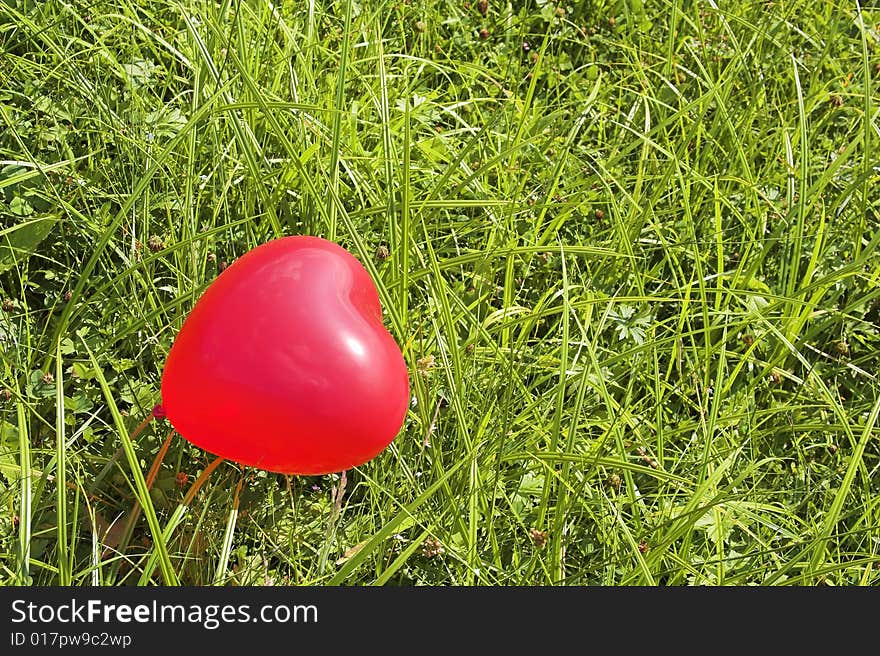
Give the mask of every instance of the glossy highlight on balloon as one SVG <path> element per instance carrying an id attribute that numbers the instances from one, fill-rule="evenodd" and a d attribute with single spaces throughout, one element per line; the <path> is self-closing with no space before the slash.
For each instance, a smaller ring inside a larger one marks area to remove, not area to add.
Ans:
<path id="1" fill-rule="evenodd" d="M 168 356 L 162 378 L 162 403 L 168 419 L 182 436 L 199 447 L 241 464 L 279 473 L 314 475 L 341 471 L 368 462 L 391 443 L 402 426 L 409 400 L 409 378 L 401 350 L 382 322 L 382 311 L 375 285 L 359 261 L 339 245 L 317 237 L 296 236 L 277 239 L 253 249 L 233 263 L 208 287 L 185 321 Z"/>

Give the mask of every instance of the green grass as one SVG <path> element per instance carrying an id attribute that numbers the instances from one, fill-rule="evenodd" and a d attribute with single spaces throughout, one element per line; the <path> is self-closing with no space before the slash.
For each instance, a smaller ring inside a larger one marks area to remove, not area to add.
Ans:
<path id="1" fill-rule="evenodd" d="M 880 583 L 880 193 L 880 101 L 880 12 L 841 2 L 602 1 L 575 3 L 425 0 L 354 2 L 0 0 L 0 349 L 0 584 L 468 584 L 851 585 Z M 132 440 L 128 436 L 158 402 L 162 368 L 175 334 L 200 294 L 226 263 L 265 241 L 291 233 L 332 237 L 359 257 L 376 281 L 389 324 L 410 368 L 413 402 L 402 431 L 387 452 L 345 476 L 285 477 L 222 463 L 188 504 L 183 497 L 213 458 L 175 435 L 151 486 L 148 473 L 171 427 L 157 420 Z"/>

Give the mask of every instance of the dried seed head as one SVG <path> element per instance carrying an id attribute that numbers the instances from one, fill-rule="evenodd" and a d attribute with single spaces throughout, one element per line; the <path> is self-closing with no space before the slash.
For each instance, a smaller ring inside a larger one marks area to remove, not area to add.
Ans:
<path id="1" fill-rule="evenodd" d="M 609 26 L 614 27 L 616 24 L 616 19 L 613 15 L 608 18 L 608 22 Z"/>
<path id="2" fill-rule="evenodd" d="M 837 341 L 836 341 L 834 345 L 837 352 L 842 355 L 849 355 L 850 349 L 847 340 L 843 338 Z"/>
<path id="3" fill-rule="evenodd" d="M 72 292 L 69 290 L 63 294 L 63 299 L 65 302 L 69 302 L 71 300 L 72 296 Z"/>
<path id="4" fill-rule="evenodd" d="M 659 466 L 658 462 L 652 457 L 650 456 L 645 448 L 639 445 L 635 450 L 637 455 L 640 456 L 641 461 L 645 464 L 652 468 L 657 469 Z"/>
<path id="5" fill-rule="evenodd" d="M 383 261 L 387 259 L 390 255 L 390 251 L 387 245 L 383 244 L 377 247 L 375 255 L 378 260 Z"/>
<path id="6" fill-rule="evenodd" d="M 425 32 L 427 26 L 425 22 L 421 20 L 417 21 L 416 21 L 414 26 L 417 32 L 421 33 Z"/>
<path id="7" fill-rule="evenodd" d="M 639 542 L 638 547 L 640 553 L 644 554 L 648 552 L 650 548 L 647 542 L 643 540 Z"/>
<path id="8" fill-rule="evenodd" d="M 782 377 L 781 375 L 778 371 L 774 370 L 773 370 L 770 375 L 771 377 L 772 383 L 777 385 L 782 383 Z"/>
<path id="9" fill-rule="evenodd" d="M 478 10 L 483 17 L 487 16 L 488 8 L 488 0 L 479 0 L 477 4 Z"/>
<path id="10" fill-rule="evenodd" d="M 3 311 L 8 312 L 12 312 L 15 308 L 15 302 L 11 299 L 7 298 L 2 301 L 2 307 Z"/>
<path id="11" fill-rule="evenodd" d="M 546 530 L 542 531 L 535 528 L 531 528 L 529 532 L 529 536 L 532 542 L 536 547 L 540 549 L 545 547 L 547 542 L 548 537 L 548 533 Z"/>
<path id="12" fill-rule="evenodd" d="M 216 262 L 216 255 L 213 253 L 209 253 L 207 256 L 207 260 L 210 262 Z"/>
<path id="13" fill-rule="evenodd" d="M 742 336 L 742 338 L 743 343 L 747 346 L 752 346 L 754 342 L 754 336 L 750 334 L 746 334 Z"/>
<path id="14" fill-rule="evenodd" d="M 159 252 L 165 248 L 165 244 L 163 240 L 157 235 L 151 235 L 146 243 L 151 252 Z"/>
<path id="15" fill-rule="evenodd" d="M 11 399 L 12 395 L 12 391 L 6 388 L 3 388 L 0 392 L 0 398 L 1 398 L 5 401 L 7 401 Z"/>
<path id="16" fill-rule="evenodd" d="M 616 491 L 620 489 L 622 484 L 621 477 L 616 473 L 612 473 L 605 481 L 607 486 L 612 489 Z"/>
<path id="17" fill-rule="evenodd" d="M 566 13 L 566 10 L 561 6 L 557 6 L 556 10 L 555 11 L 557 17 L 564 17 Z"/>
<path id="18" fill-rule="evenodd" d="M 604 214 L 603 210 L 599 209 L 598 208 L 595 212 L 595 217 L 600 220 L 604 218 Z"/>
<path id="19" fill-rule="evenodd" d="M 51 373 L 47 372 L 42 375 L 41 380 L 45 385 L 52 385 L 54 382 L 54 377 Z"/>
<path id="20" fill-rule="evenodd" d="M 433 558 L 444 554 L 445 550 L 442 545 L 442 544 L 437 538 L 429 537 L 423 542 L 421 551 L 423 556 L 427 558 Z"/>
<path id="21" fill-rule="evenodd" d="M 416 364 L 417 370 L 421 375 L 426 376 L 436 367 L 436 361 L 434 355 L 427 355 L 417 360 Z"/>
<path id="22" fill-rule="evenodd" d="M 829 100 L 832 107 L 837 108 L 844 106 L 844 99 L 838 94 L 831 94 Z"/>
<path id="23" fill-rule="evenodd" d="M 489 30 L 485 28 L 482 28 L 479 32 L 479 37 L 484 40 L 489 38 L 490 34 Z"/>
<path id="24" fill-rule="evenodd" d="M 218 266 L 218 270 L 222 273 L 224 271 L 225 271 L 228 266 L 227 262 L 225 261 L 221 261 Z"/>

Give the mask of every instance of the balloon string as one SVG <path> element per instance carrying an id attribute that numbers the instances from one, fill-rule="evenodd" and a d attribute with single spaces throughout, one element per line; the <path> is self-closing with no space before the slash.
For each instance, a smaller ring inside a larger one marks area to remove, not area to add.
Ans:
<path id="1" fill-rule="evenodd" d="M 145 480 L 147 489 L 148 491 L 150 489 L 158 474 L 159 469 L 166 455 L 175 431 L 172 429 L 168 434 L 159 452 L 153 462 Z"/>
<path id="2" fill-rule="evenodd" d="M 149 492 L 157 476 L 162 463 L 167 453 L 175 431 L 172 429 L 168 434 L 159 452 L 155 458 L 145 480 L 147 492 Z M 120 541 L 120 547 L 127 545 L 142 511 L 142 507 L 139 499 L 135 499 L 135 504 L 129 517 L 126 523 L 122 538 Z M 132 439 L 139 433 L 138 428 L 145 427 L 153 419 L 152 415 L 134 430 L 132 434 Z"/>
<path id="3" fill-rule="evenodd" d="M 132 441 L 142 433 L 153 420 L 156 417 L 151 413 L 134 428 L 130 435 L 130 438 Z"/>
<path id="4" fill-rule="evenodd" d="M 101 471 L 94 479 L 88 489 L 87 494 L 94 495 L 100 483 L 121 457 L 124 452 L 124 447 L 120 446 L 107 462 Z M 161 404 L 157 404 L 153 408 L 148 416 L 137 425 L 130 434 L 130 440 L 134 441 L 147 427 L 155 419 L 165 418 L 166 414 L 164 408 Z"/>
<path id="5" fill-rule="evenodd" d="M 207 466 L 190 488 L 181 504 L 187 506 L 193 499 L 215 469 L 224 462 L 224 458 L 219 456 Z"/>

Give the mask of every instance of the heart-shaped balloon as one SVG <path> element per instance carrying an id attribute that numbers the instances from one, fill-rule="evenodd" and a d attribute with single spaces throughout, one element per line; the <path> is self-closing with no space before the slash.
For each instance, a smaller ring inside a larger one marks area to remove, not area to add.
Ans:
<path id="1" fill-rule="evenodd" d="M 238 463 L 280 473 L 313 475 L 340 471 L 365 463 L 387 447 L 401 428 L 409 402 L 409 380 L 402 352 L 382 323 L 382 311 L 375 285 L 362 265 L 342 247 L 320 238 L 300 236 L 273 240 L 241 256 L 208 287 L 184 323 L 170 351 L 162 377 L 162 396 L 165 413 L 179 434 L 201 448 Z"/>

